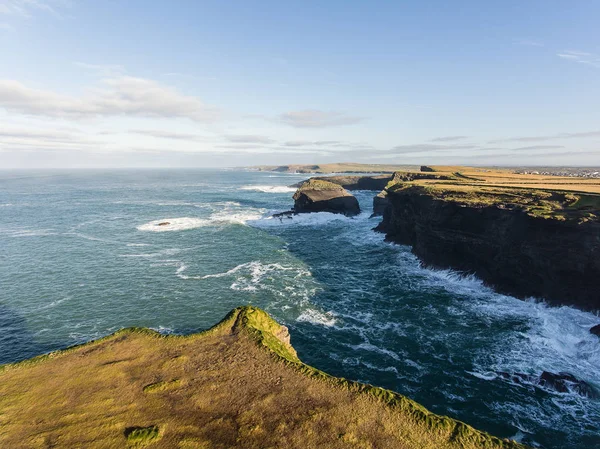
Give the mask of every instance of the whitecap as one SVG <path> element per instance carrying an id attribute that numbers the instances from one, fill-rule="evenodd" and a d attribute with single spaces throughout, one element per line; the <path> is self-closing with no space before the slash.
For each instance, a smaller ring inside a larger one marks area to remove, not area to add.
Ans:
<path id="1" fill-rule="evenodd" d="M 56 233 L 51 229 L 24 229 L 20 230 L 16 230 L 9 232 L 10 236 L 15 238 L 28 237 L 37 237 L 55 235 Z"/>
<path id="2" fill-rule="evenodd" d="M 347 217 L 345 215 L 326 212 L 320 212 L 316 213 L 306 213 L 276 217 L 270 216 L 252 221 L 251 225 L 261 228 L 262 227 L 293 226 L 313 226 L 315 227 L 338 221 L 348 221 L 355 220 L 355 218 Z"/>
<path id="3" fill-rule="evenodd" d="M 379 347 L 367 342 L 364 342 L 357 345 L 345 344 L 349 347 L 355 350 L 364 350 L 370 352 L 374 352 L 386 355 L 391 358 L 397 361 L 401 361 L 402 360 L 397 353 L 387 349 Z"/>
<path id="4" fill-rule="evenodd" d="M 210 221 L 216 224 L 222 223 L 231 224 L 246 224 L 250 221 L 255 221 L 261 219 L 266 211 L 265 209 L 257 209 L 251 208 L 251 209 L 231 211 L 232 210 L 224 210 L 219 212 L 213 213 L 210 217 Z"/>
<path id="5" fill-rule="evenodd" d="M 258 185 L 249 185 L 245 186 L 239 188 L 239 190 L 254 191 L 265 193 L 275 193 L 279 194 L 286 193 L 293 193 L 298 189 L 294 187 L 284 186 Z"/>
<path id="6" fill-rule="evenodd" d="M 138 230 L 148 232 L 161 232 L 180 231 L 193 229 L 209 225 L 210 224 L 210 220 L 188 217 L 181 217 L 179 218 L 168 218 L 152 221 L 137 227 Z"/>
<path id="7" fill-rule="evenodd" d="M 170 335 L 175 333 L 174 329 L 160 325 L 157 327 L 151 327 L 149 328 L 163 335 Z"/>
<path id="8" fill-rule="evenodd" d="M 309 308 L 305 310 L 300 314 L 296 320 L 299 322 L 308 322 L 312 324 L 318 325 L 322 325 L 327 327 L 331 327 L 335 325 L 337 320 L 336 319 L 332 312 L 321 312 L 317 310 Z"/>

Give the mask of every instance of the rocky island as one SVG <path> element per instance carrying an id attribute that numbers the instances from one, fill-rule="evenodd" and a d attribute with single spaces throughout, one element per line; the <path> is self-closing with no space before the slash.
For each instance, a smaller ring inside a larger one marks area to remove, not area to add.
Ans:
<path id="1" fill-rule="evenodd" d="M 8 448 L 138 447 L 191 448 L 349 448 L 377 447 L 396 448 L 517 449 L 525 447 L 515 442 L 496 438 L 453 419 L 433 414 L 410 399 L 387 390 L 330 376 L 301 362 L 290 343 L 288 331 L 257 307 L 242 307 L 232 311 L 216 326 L 202 333 L 187 336 L 163 335 L 149 329 L 129 328 L 92 342 L 25 361 L 0 367 L 0 446 Z"/>
<path id="2" fill-rule="evenodd" d="M 293 197 L 294 201 L 293 213 L 322 212 L 338 213 L 350 216 L 360 214 L 360 208 L 357 199 L 339 184 L 320 179 L 310 179 L 302 184 L 295 193 Z"/>

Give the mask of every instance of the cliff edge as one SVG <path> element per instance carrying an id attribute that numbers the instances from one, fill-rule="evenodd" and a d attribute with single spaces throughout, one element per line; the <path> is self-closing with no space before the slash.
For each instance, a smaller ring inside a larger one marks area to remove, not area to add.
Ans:
<path id="1" fill-rule="evenodd" d="M 499 439 L 450 418 L 433 414 L 415 402 L 391 391 L 330 376 L 301 362 L 290 343 L 288 331 L 257 307 L 242 307 L 234 310 L 218 325 L 203 333 L 186 336 L 165 336 L 150 330 L 137 328 L 126 329 L 96 341 L 0 368 L 0 446 L 9 448 L 136 447 L 161 448 L 345 448 L 382 447 L 396 448 L 517 449 L 525 447 L 513 441 Z"/>
<path id="2" fill-rule="evenodd" d="M 600 276 L 600 194 L 537 188 L 516 188 L 509 185 L 489 185 L 471 182 L 468 177 L 464 182 L 393 182 L 386 188 L 388 204 L 383 213 L 383 220 L 377 229 L 386 233 L 388 240 L 412 246 L 412 251 L 427 265 L 473 273 L 500 292 L 524 298 L 531 297 L 542 298 L 553 304 L 568 304 L 587 310 L 600 310 L 600 296 L 596 284 Z"/>

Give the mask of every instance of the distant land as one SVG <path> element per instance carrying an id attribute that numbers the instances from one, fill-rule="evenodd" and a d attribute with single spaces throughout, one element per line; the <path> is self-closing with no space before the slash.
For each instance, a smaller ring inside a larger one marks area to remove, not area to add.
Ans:
<path id="1" fill-rule="evenodd" d="M 435 171 L 444 172 L 472 171 L 483 172 L 493 171 L 506 173 L 554 176 L 600 178 L 600 167 L 563 167 L 529 166 L 500 167 L 496 166 L 484 167 L 449 166 L 435 165 L 429 166 L 382 164 L 367 164 L 344 162 L 340 163 L 316 164 L 267 165 L 248 167 L 252 170 L 292 173 L 323 174 L 338 173 L 382 173 L 389 174 L 400 171 L 407 172 L 421 172 L 421 166 Z"/>
<path id="2" fill-rule="evenodd" d="M 273 166 L 258 166 L 249 168 L 259 171 L 268 171 L 292 173 L 315 173 L 319 174 L 338 173 L 393 173 L 397 171 L 418 171 L 420 167 L 417 165 L 395 165 L 373 164 L 347 163 L 330 163 L 328 164 L 296 164 Z"/>

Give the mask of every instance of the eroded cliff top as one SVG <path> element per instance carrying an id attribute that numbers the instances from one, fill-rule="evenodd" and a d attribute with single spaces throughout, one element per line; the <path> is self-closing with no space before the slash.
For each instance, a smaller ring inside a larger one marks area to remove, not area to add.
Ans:
<path id="1" fill-rule="evenodd" d="M 596 221 L 600 220 L 600 180 L 592 179 L 524 174 L 516 174 L 506 170 L 478 169 L 463 167 L 461 171 L 453 171 L 462 167 L 447 167 L 448 171 L 443 171 L 441 167 L 434 167 L 437 172 L 428 172 L 416 175 L 411 172 L 397 172 L 385 189 L 390 193 L 412 193 L 432 196 L 436 199 L 473 207 L 482 207 L 493 206 L 506 209 L 520 209 L 533 216 L 562 220 L 575 220 L 579 222 Z"/>
<path id="2" fill-rule="evenodd" d="M 300 185 L 296 193 L 308 191 L 324 191 L 343 192 L 346 190 L 339 184 L 322 179 L 316 178 L 311 178 Z"/>
<path id="3" fill-rule="evenodd" d="M 413 401 L 390 391 L 333 377 L 301 363 L 290 343 L 287 331 L 257 307 L 243 307 L 234 310 L 219 324 L 205 332 L 188 336 L 164 336 L 148 329 L 130 328 L 90 343 L 0 368 L 0 447 L 85 447 L 89 448 L 122 447 L 240 448 L 283 447 L 296 448 L 319 447 L 474 448 L 524 448 L 515 442 L 496 438 L 450 418 L 435 415 Z"/>

